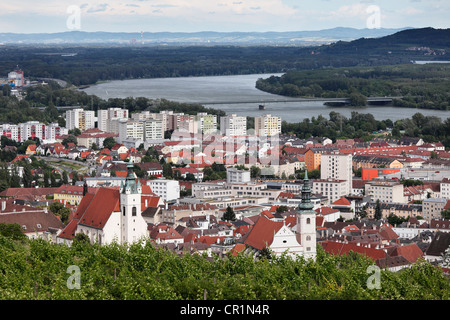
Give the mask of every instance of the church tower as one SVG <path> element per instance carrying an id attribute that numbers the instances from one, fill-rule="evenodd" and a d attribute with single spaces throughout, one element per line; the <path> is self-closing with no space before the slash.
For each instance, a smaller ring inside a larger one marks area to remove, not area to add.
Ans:
<path id="1" fill-rule="evenodd" d="M 303 255 L 306 259 L 310 258 L 315 259 L 316 255 L 316 248 L 317 244 L 316 237 L 316 213 L 313 209 L 314 205 L 311 201 L 311 190 L 307 173 L 307 171 L 305 171 L 304 183 L 302 189 L 302 200 L 298 207 L 296 212 L 297 230 L 297 239 L 299 243 L 303 246 L 304 253 Z"/>
<path id="2" fill-rule="evenodd" d="M 147 235 L 147 224 L 140 213 L 142 213 L 141 206 L 141 198 L 142 190 L 139 180 L 137 183 L 133 170 L 133 164 L 129 163 L 127 166 L 128 173 L 124 184 L 121 184 L 120 192 L 121 222 L 121 243 L 129 243 L 134 242 Z"/>

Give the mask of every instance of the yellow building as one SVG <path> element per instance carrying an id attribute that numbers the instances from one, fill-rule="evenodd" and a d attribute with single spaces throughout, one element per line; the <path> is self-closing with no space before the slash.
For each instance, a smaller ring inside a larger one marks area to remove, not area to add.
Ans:
<path id="1" fill-rule="evenodd" d="M 57 189 L 54 194 L 54 200 L 55 200 L 64 204 L 78 205 L 83 197 L 83 186 L 63 185 Z M 89 191 L 92 191 L 92 188 L 89 188 Z"/>

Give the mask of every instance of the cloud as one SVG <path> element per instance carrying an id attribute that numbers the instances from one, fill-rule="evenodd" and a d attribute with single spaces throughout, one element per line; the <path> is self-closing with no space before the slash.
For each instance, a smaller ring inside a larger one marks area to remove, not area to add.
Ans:
<path id="1" fill-rule="evenodd" d="M 104 3 L 97 5 L 93 7 L 91 7 L 85 12 L 90 13 L 102 12 L 106 11 L 109 5 L 107 3 Z M 110 8 L 113 9 L 115 8 Z"/>

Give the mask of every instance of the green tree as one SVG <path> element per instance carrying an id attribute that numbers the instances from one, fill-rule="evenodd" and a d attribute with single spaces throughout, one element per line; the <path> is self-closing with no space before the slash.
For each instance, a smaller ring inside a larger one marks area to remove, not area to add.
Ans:
<path id="1" fill-rule="evenodd" d="M 112 137 L 108 137 L 104 139 L 103 144 L 104 148 L 106 148 L 110 149 L 116 144 L 116 140 Z"/>
<path id="2" fill-rule="evenodd" d="M 376 202 L 375 210 L 374 214 L 374 218 L 377 220 L 380 220 L 382 217 L 382 211 L 381 204 L 379 199 L 377 199 Z"/>
<path id="3" fill-rule="evenodd" d="M 10 238 L 13 240 L 23 240 L 27 239 L 26 235 L 23 233 L 23 229 L 22 228 L 19 224 L 15 223 L 11 224 L 0 223 L 0 235 L 6 237 Z"/>
<path id="4" fill-rule="evenodd" d="M 234 221 L 236 220 L 236 216 L 234 210 L 229 206 L 227 206 L 227 208 L 225 212 L 222 217 L 222 220 L 225 221 Z"/>

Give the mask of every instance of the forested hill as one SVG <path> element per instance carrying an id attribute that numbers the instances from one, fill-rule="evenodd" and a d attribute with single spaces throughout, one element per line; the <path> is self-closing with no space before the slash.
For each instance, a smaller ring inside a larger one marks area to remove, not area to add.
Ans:
<path id="1" fill-rule="evenodd" d="M 36 77 L 61 79 L 77 86 L 93 84 L 99 81 L 146 78 L 205 76 L 275 73 L 316 69 L 326 67 L 375 66 L 408 63 L 412 60 L 450 60 L 450 29 L 443 30 L 427 29 L 407 30 L 385 37 L 374 39 L 362 39 L 349 42 L 339 42 L 329 45 L 313 47 L 281 46 L 124 46 L 96 46 L 92 45 L 76 46 L 60 46 L 52 45 L 42 46 L 10 45 L 0 46 L 0 77 L 4 77 L 18 65 L 24 72 L 26 77 Z M 429 50 L 413 50 L 428 46 Z"/>
<path id="2" fill-rule="evenodd" d="M 450 29 L 420 28 L 422 29 L 411 29 L 400 31 L 391 35 L 378 38 L 363 38 L 348 42 L 340 41 L 333 44 L 321 47 L 318 52 L 325 54 L 355 54 L 359 55 L 364 54 L 406 54 L 405 49 L 411 48 L 406 51 L 412 51 L 412 48 L 423 48 L 427 47 L 434 51 L 437 55 L 441 55 L 441 51 L 435 51 L 441 49 L 446 51 L 447 60 L 449 60 L 450 53 Z M 435 57 L 434 53 L 430 53 L 430 57 Z"/>

